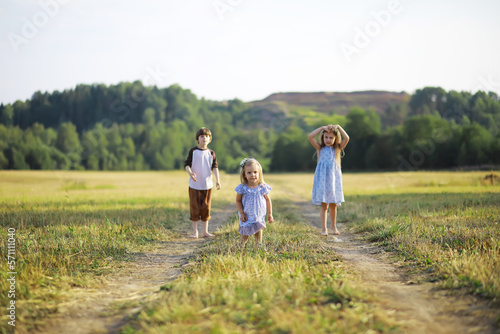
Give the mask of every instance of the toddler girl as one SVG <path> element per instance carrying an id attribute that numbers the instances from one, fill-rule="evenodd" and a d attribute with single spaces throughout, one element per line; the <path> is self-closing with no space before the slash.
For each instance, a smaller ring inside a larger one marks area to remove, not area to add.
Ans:
<path id="1" fill-rule="evenodd" d="M 236 203 L 238 209 L 240 221 L 239 230 L 242 245 L 246 244 L 250 235 L 254 235 L 256 242 L 262 246 L 262 238 L 263 230 L 266 226 L 265 216 L 267 210 L 268 216 L 268 222 L 271 223 L 274 221 L 272 213 L 272 203 L 269 195 L 271 188 L 264 180 L 261 165 L 255 158 L 244 158 L 240 164 L 241 169 L 240 176 L 241 184 L 234 189 L 237 192 Z"/>

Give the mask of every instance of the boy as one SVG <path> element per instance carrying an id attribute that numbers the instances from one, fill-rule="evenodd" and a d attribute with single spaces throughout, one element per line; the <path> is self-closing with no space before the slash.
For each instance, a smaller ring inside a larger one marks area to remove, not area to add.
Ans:
<path id="1" fill-rule="evenodd" d="M 189 183 L 190 213 L 190 220 L 192 221 L 193 233 L 192 238 L 198 238 L 198 232 L 197 228 L 198 222 L 201 219 L 203 227 L 203 237 L 215 237 L 208 232 L 208 223 L 210 219 L 211 199 L 213 185 L 212 176 L 212 171 L 215 175 L 216 179 L 216 187 L 219 191 L 221 184 L 219 178 L 219 172 L 215 152 L 207 147 L 211 141 L 212 135 L 209 129 L 202 127 L 196 132 L 196 138 L 198 145 L 190 149 L 185 165 L 185 169 L 190 176 Z"/>

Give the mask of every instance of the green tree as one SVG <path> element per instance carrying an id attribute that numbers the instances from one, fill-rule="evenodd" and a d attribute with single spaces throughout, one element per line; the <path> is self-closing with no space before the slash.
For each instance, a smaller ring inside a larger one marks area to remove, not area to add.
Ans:
<path id="1" fill-rule="evenodd" d="M 412 116 L 429 114 L 435 111 L 437 111 L 442 115 L 445 109 L 446 95 L 446 91 L 440 87 L 426 87 L 422 89 L 417 89 L 415 93 L 412 96 L 409 103 L 411 110 L 411 114 Z"/>
<path id="2" fill-rule="evenodd" d="M 442 152 L 444 147 L 448 147 L 445 143 L 452 139 L 452 136 L 449 124 L 439 116 L 427 115 L 423 116 L 413 116 L 406 121 L 402 127 L 401 136 L 398 141 L 397 151 L 400 157 L 399 160 L 411 166 L 407 169 L 432 168 L 442 164 L 446 165 L 449 163 L 443 160 L 446 158 L 450 159 L 454 158 L 446 152 Z M 443 156 L 438 156 L 438 152 L 446 154 Z"/>
<path id="3" fill-rule="evenodd" d="M 441 115 L 443 119 L 450 121 L 454 121 L 455 123 L 460 124 L 463 122 L 463 118 L 469 114 L 470 107 L 468 99 L 471 95 L 467 93 L 461 93 L 451 90 L 446 95 L 446 101 L 444 105 L 444 110 Z"/>
<path id="4" fill-rule="evenodd" d="M 458 162 L 460 166 L 468 166 L 492 163 L 493 159 L 490 157 L 489 153 L 494 141 L 490 133 L 483 127 L 476 123 L 463 126 L 461 130 L 460 147 Z M 496 152 L 497 156 L 498 152 Z"/>
<path id="5" fill-rule="evenodd" d="M 81 155 L 82 157 L 82 163 L 87 169 L 96 170 L 106 170 L 109 165 L 107 161 L 109 156 L 108 145 L 108 141 L 106 135 L 107 130 L 103 128 L 102 124 L 98 123 L 94 128 L 86 132 L 82 135 L 82 139 L 81 143 L 82 151 Z"/>
<path id="6" fill-rule="evenodd" d="M 316 162 L 314 159 L 315 154 L 315 150 L 310 143 L 305 132 L 299 128 L 293 127 L 281 133 L 276 141 L 271 158 L 271 163 L 270 165 L 271 171 L 305 171 L 314 169 Z"/>
<path id="7" fill-rule="evenodd" d="M 349 169 L 356 169 L 360 170 L 368 168 L 369 169 L 374 168 L 370 163 L 368 153 L 372 145 L 376 142 L 381 130 L 381 126 L 380 117 L 373 111 L 367 112 L 361 108 L 356 107 L 351 109 L 347 116 L 347 122 L 344 128 L 351 138 L 347 147 L 346 148 L 346 156 L 342 163 L 344 168 Z"/>
<path id="8" fill-rule="evenodd" d="M 385 110 L 381 118 L 381 123 L 387 128 L 398 126 L 403 124 L 404 120 L 408 117 L 408 105 L 405 103 L 400 103 L 398 104 L 390 104 Z"/>
<path id="9" fill-rule="evenodd" d="M 14 108 L 10 104 L 6 106 L 2 105 L 0 105 L 0 124 L 3 124 L 9 126 L 13 125 L 14 112 Z"/>
<path id="10" fill-rule="evenodd" d="M 65 169 L 74 168 L 72 169 L 78 168 L 80 160 L 80 143 L 78 135 L 76 131 L 76 126 L 69 122 L 61 124 L 58 130 L 56 139 L 55 146 L 60 152 L 66 156 L 66 166 L 57 166 L 60 168 Z"/>

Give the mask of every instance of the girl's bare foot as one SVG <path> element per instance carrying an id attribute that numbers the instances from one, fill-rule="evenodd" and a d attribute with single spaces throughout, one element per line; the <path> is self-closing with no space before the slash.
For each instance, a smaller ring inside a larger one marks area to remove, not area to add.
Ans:
<path id="1" fill-rule="evenodd" d="M 323 236 L 328 236 L 328 233 L 324 231 L 322 231 L 321 234 Z"/>
<path id="2" fill-rule="evenodd" d="M 334 228 L 333 230 L 334 230 L 333 234 L 336 235 L 340 235 L 340 231 L 339 233 L 338 229 Z"/>
<path id="3" fill-rule="evenodd" d="M 207 232 L 208 233 L 203 234 L 203 238 L 211 237 L 215 237 L 215 235 L 211 234 Z"/>

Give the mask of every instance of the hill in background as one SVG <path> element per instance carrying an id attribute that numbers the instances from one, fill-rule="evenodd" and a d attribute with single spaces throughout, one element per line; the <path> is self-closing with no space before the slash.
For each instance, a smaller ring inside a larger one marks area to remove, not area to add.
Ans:
<path id="1" fill-rule="evenodd" d="M 381 91 L 360 91 L 358 92 L 294 92 L 274 93 L 262 100 L 251 102 L 256 107 L 285 106 L 304 108 L 325 114 L 330 114 L 333 112 L 339 115 L 346 115 L 352 107 L 359 107 L 365 109 L 374 109 L 379 115 L 384 113 L 389 106 L 404 103 L 409 103 L 411 96 L 404 92 L 399 93 L 395 92 Z"/>
<path id="2" fill-rule="evenodd" d="M 351 109 L 356 107 L 376 113 L 381 119 L 383 128 L 402 124 L 408 113 L 408 107 L 412 96 L 404 92 L 372 91 L 360 91 L 358 92 L 283 92 L 271 94 L 263 100 L 247 102 L 249 116 L 246 116 L 246 121 L 254 126 L 265 128 L 273 128 L 279 132 L 285 128 L 291 121 L 303 128 L 317 125 L 323 122 L 329 123 L 333 122 L 337 123 L 341 121 L 337 116 L 341 117 L 347 115 Z"/>

